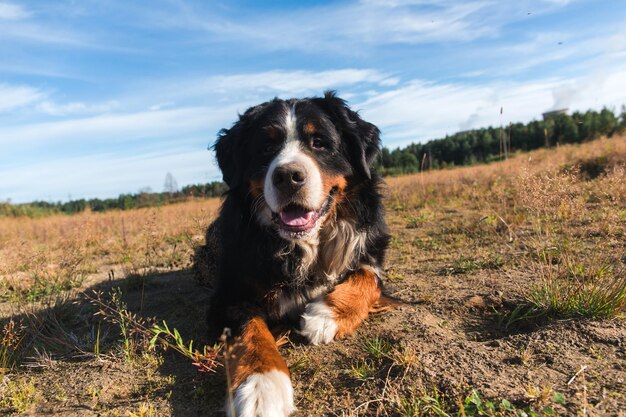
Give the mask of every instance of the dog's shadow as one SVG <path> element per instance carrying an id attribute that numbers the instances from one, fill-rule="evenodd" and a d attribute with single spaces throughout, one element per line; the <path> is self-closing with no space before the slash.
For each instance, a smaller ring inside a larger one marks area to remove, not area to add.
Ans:
<path id="1" fill-rule="evenodd" d="M 193 339 L 195 348 L 200 348 L 207 340 L 206 312 L 211 291 L 204 286 L 199 285 L 191 269 L 149 274 L 139 277 L 106 280 L 93 285 L 77 294 L 63 298 L 57 297 L 44 308 L 28 308 L 22 312 L 0 319 L 0 329 L 11 319 L 26 326 L 26 336 L 21 350 L 24 363 L 32 363 L 34 357 L 46 351 L 61 370 L 78 362 L 88 369 L 110 360 L 114 362 L 127 360 L 121 352 L 124 343 L 119 324 L 114 322 L 120 305 L 111 305 L 111 294 L 118 294 L 123 307 L 147 328 L 165 321 L 170 329 L 177 329 L 186 343 Z M 146 347 L 149 336 L 136 334 L 133 323 L 128 323 L 130 338 L 142 339 L 144 346 L 137 349 L 135 361 L 152 361 L 151 365 L 141 364 L 134 367 L 151 366 L 160 376 L 157 383 L 148 376 L 133 380 L 123 379 L 129 383 L 144 386 L 127 397 L 111 397 L 107 404 L 97 405 L 105 409 L 129 409 L 136 412 L 142 403 L 158 398 L 166 398 L 173 416 L 222 415 L 225 395 L 225 379 L 221 368 L 215 373 L 200 373 L 190 360 L 172 349 L 158 349 L 158 356 Z M 70 414 L 94 407 L 82 396 L 78 396 L 62 404 L 47 404 L 48 410 L 37 410 L 45 413 L 51 410 L 55 413 Z M 129 372 L 132 367 L 127 364 L 119 366 Z M 98 314 L 99 309 L 107 311 L 105 315 Z"/>
<path id="2" fill-rule="evenodd" d="M 145 276 L 143 285 L 135 285 L 134 289 L 126 291 L 125 300 L 128 310 L 144 317 L 149 318 L 159 324 L 165 321 L 170 329 L 177 328 L 187 345 L 192 339 L 196 348 L 200 350 L 206 341 L 208 333 L 206 315 L 211 292 L 206 286 L 199 285 L 194 271 L 189 269 Z M 163 353 L 163 361 L 158 370 L 163 376 L 175 378 L 166 390 L 173 416 L 222 415 L 225 393 L 225 379 L 221 367 L 214 373 L 200 373 L 191 360 L 172 350 Z"/>

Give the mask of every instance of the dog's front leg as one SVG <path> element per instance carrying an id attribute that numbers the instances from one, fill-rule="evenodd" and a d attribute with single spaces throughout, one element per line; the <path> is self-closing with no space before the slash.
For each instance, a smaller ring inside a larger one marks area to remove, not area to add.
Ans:
<path id="1" fill-rule="evenodd" d="M 374 307 L 381 297 L 381 290 L 377 273 L 372 267 L 362 267 L 351 274 L 341 283 L 336 286 L 330 293 L 307 304 L 300 323 L 301 333 L 313 344 L 329 343 L 334 339 L 353 333 L 363 320 L 367 317 L 370 310 Z"/>
<path id="2" fill-rule="evenodd" d="M 277 349 L 276 341 L 262 318 L 254 317 L 245 324 L 241 336 L 236 338 L 229 370 L 232 376 L 232 384 L 226 406 L 227 415 L 231 417 L 280 417 L 287 416 L 295 410 L 293 399 L 293 391 L 287 366 Z"/>

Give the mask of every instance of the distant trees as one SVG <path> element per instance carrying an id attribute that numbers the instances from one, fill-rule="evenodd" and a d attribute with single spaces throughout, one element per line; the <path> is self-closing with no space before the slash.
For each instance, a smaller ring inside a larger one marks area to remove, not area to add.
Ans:
<path id="1" fill-rule="evenodd" d="M 490 162 L 504 157 L 505 152 L 527 151 L 543 147 L 550 147 L 568 143 L 578 143 L 602 136 L 612 136 L 615 132 L 626 131 L 626 106 L 622 106 L 620 115 L 604 107 L 600 112 L 592 110 L 585 112 L 575 112 L 571 115 L 555 113 L 540 121 L 535 120 L 528 123 L 514 123 L 502 128 L 489 127 L 461 132 L 422 144 L 411 144 L 405 147 L 392 150 L 384 147 L 376 168 L 384 175 L 394 175 L 419 171 L 423 169 L 435 169 L 461 165 Z"/>
<path id="2" fill-rule="evenodd" d="M 178 185 L 176 180 L 173 175 L 169 172 L 167 172 L 164 183 L 164 192 L 169 194 L 173 194 L 177 192 L 178 190 Z"/>
<path id="3" fill-rule="evenodd" d="M 186 196 L 191 197 L 214 197 L 223 195 L 228 189 L 227 185 L 220 181 L 214 181 L 214 182 L 203 184 L 198 184 L 185 186 L 181 189 L 181 193 Z"/>
<path id="4" fill-rule="evenodd" d="M 222 181 L 216 181 L 211 183 L 190 185 L 184 187 L 179 191 L 156 193 L 148 187 L 141 189 L 135 194 L 121 194 L 116 198 L 101 199 L 97 198 L 73 200 L 66 202 L 53 202 L 37 201 L 25 204 L 12 204 L 8 201 L 0 203 L 0 216 L 10 216 L 15 217 L 19 216 L 40 217 L 52 214 L 75 214 L 88 209 L 95 212 L 101 212 L 109 210 L 127 210 L 137 208 L 159 206 L 183 201 L 194 197 L 198 198 L 217 197 L 222 195 L 227 191 L 227 187 Z"/>

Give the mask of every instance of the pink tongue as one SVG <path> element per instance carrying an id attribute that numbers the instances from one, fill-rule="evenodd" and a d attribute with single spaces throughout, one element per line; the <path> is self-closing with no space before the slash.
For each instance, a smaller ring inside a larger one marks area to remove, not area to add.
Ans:
<path id="1" fill-rule="evenodd" d="M 281 211 L 280 214 L 281 221 L 285 224 L 289 226 L 303 226 L 309 224 L 314 215 L 313 211 L 306 212 L 302 210 L 290 210 L 286 211 Z"/>

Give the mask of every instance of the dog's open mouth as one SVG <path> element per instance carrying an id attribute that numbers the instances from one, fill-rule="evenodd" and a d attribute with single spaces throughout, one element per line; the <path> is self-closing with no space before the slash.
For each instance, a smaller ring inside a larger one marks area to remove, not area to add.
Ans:
<path id="1" fill-rule="evenodd" d="M 322 206 L 316 210 L 312 210 L 295 203 L 291 203 L 282 208 L 279 213 L 272 213 L 273 221 L 277 224 L 281 231 L 285 232 L 290 238 L 300 238 L 306 235 L 317 226 L 319 220 L 327 214 L 331 207 L 333 198 L 337 191 L 335 188 L 333 188 Z"/>
<path id="2" fill-rule="evenodd" d="M 280 227 L 288 231 L 299 232 L 305 232 L 311 230 L 316 225 L 317 221 L 321 216 L 319 210 L 315 211 L 310 211 L 296 204 L 290 204 L 282 209 L 279 214 L 279 222 Z"/>

